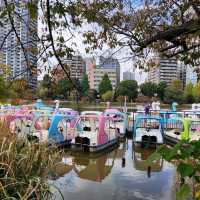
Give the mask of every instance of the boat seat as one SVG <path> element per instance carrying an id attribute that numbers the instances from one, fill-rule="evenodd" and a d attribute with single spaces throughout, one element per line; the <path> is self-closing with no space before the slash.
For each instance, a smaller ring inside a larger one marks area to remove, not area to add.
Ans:
<path id="1" fill-rule="evenodd" d="M 85 126 L 84 128 L 83 126 L 83 131 L 91 131 L 91 127 L 89 127 Z"/>
<path id="2" fill-rule="evenodd" d="M 179 135 L 181 135 L 181 132 L 179 131 L 174 131 L 174 134 Z"/>
<path id="3" fill-rule="evenodd" d="M 82 137 L 78 136 L 76 137 L 75 138 L 75 143 L 80 143 L 81 145 L 82 141 Z"/>
<path id="4" fill-rule="evenodd" d="M 82 139 L 82 144 L 89 145 L 90 145 L 90 139 L 86 137 L 85 137 L 83 138 Z"/>

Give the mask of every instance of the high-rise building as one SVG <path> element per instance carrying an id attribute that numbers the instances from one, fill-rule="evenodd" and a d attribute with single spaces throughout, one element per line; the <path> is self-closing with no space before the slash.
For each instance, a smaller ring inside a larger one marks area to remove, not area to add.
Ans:
<path id="1" fill-rule="evenodd" d="M 127 71 L 123 72 L 123 80 L 135 80 L 135 73 L 130 71 Z"/>
<path id="2" fill-rule="evenodd" d="M 76 79 L 80 81 L 81 81 L 83 76 L 85 73 L 86 69 L 86 65 L 84 59 L 79 55 L 74 55 L 74 56 L 63 59 L 62 62 L 65 67 L 68 71 L 71 79 Z M 64 78 L 68 78 L 62 68 L 58 65 L 57 65 L 53 68 L 52 73 L 52 75 L 56 75 L 54 77 L 56 80 L 57 81 L 60 79 Z"/>
<path id="3" fill-rule="evenodd" d="M 99 61 L 98 69 L 99 68 L 110 69 L 114 69 L 116 70 L 117 80 L 116 84 L 118 84 L 120 81 L 120 65 L 118 59 L 116 59 L 111 57 L 105 58 L 107 57 L 100 56 Z"/>
<path id="4" fill-rule="evenodd" d="M 117 85 L 117 74 L 115 69 L 109 68 L 95 68 L 89 71 L 91 72 L 88 75 L 89 82 L 90 84 L 90 88 L 93 89 L 97 90 L 98 92 L 100 82 L 102 81 L 104 75 L 107 74 L 112 85 L 112 88 L 115 89 Z"/>
<path id="5" fill-rule="evenodd" d="M 197 83 L 197 78 L 198 80 L 197 73 L 195 70 L 195 67 L 193 67 L 189 65 L 187 65 L 186 68 L 186 85 L 190 83 L 195 84 Z"/>
<path id="6" fill-rule="evenodd" d="M 80 81 L 81 81 L 84 74 L 85 74 L 86 68 L 86 64 L 83 58 L 79 55 L 74 55 L 76 56 L 69 57 L 63 60 L 63 63 L 67 65 L 69 67 L 70 71 L 70 78 L 74 78 Z"/>
<path id="7" fill-rule="evenodd" d="M 113 88 L 114 90 L 117 86 L 120 80 L 120 65 L 117 59 L 112 58 L 108 58 L 108 59 L 101 56 L 99 60 L 99 65 L 96 65 L 95 61 L 91 62 L 89 66 L 88 67 L 88 77 L 91 90 L 92 89 L 98 90 L 100 82 L 101 82 L 104 75 L 107 74 L 111 82 Z"/>
<path id="8" fill-rule="evenodd" d="M 88 74 L 91 67 L 93 67 L 93 65 L 96 65 L 96 61 L 94 57 L 88 57 L 84 59 L 86 64 L 86 73 Z"/>
<path id="9" fill-rule="evenodd" d="M 182 83 L 184 89 L 187 83 L 186 82 L 187 67 L 183 62 L 179 61 L 178 60 L 178 65 L 179 75 L 179 79 Z"/>
<path id="10" fill-rule="evenodd" d="M 179 67 L 177 63 L 177 60 L 172 58 L 170 59 L 161 58 L 157 57 L 156 59 L 155 57 L 156 64 L 157 65 L 151 68 L 150 69 L 148 73 L 148 81 L 150 82 L 157 83 L 164 82 L 168 85 L 170 85 L 172 81 L 176 79 L 180 79 L 180 71 Z"/>
<path id="11" fill-rule="evenodd" d="M 8 18 L 1 19 L 0 32 L 0 46 L 2 45 L 0 52 L 0 65 L 6 68 L 6 73 L 2 73 L 6 79 L 23 78 L 28 81 L 29 87 L 34 88 L 37 84 L 37 19 L 32 19 L 28 10 L 25 2 L 18 0 L 20 1 L 16 1 L 15 11 L 15 15 L 13 15 L 13 23 L 15 28 L 15 32 Z M 0 9 L 4 8 L 2 1 L 0 1 Z"/>

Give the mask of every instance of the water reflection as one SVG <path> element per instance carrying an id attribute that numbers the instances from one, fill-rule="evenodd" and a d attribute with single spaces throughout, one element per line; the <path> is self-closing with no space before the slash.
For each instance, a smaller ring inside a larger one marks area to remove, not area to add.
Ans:
<path id="1" fill-rule="evenodd" d="M 92 181 L 100 182 L 106 178 L 111 172 L 112 168 L 113 167 L 116 154 L 116 151 L 113 151 L 108 154 L 106 154 L 94 159 L 88 159 L 90 158 L 85 159 L 80 157 L 76 157 L 74 160 L 74 164 L 73 168 L 75 172 L 79 178 L 86 179 Z"/>
<path id="2" fill-rule="evenodd" d="M 163 162 L 163 160 L 156 162 L 151 165 L 151 176 L 148 176 L 148 165 L 146 160 L 153 150 L 139 148 L 135 149 L 132 148 L 132 140 L 122 143 L 116 148 L 108 152 L 94 155 L 83 154 L 66 154 L 62 160 L 60 168 L 57 168 L 60 178 L 51 182 L 60 189 L 66 200 L 93 200 L 93 199 L 97 200 L 108 199 L 119 200 L 123 199 L 128 200 L 142 200 L 140 199 L 155 200 L 162 199 L 167 200 L 172 199 L 172 191 L 174 180 L 173 180 L 175 169 L 170 163 Z M 61 198 L 58 194 L 56 199 L 60 200 Z"/>
<path id="3" fill-rule="evenodd" d="M 163 159 L 161 159 L 150 164 L 147 161 L 148 157 L 154 152 L 155 152 L 155 149 L 143 148 L 138 147 L 134 147 L 133 156 L 133 163 L 135 170 L 146 171 L 148 174 L 148 178 L 150 174 L 148 173 L 152 172 L 160 172 L 162 170 L 163 164 Z"/>

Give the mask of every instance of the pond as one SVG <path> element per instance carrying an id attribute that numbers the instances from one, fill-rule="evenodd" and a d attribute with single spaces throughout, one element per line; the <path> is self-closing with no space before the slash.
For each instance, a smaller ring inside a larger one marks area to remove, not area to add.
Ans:
<path id="1" fill-rule="evenodd" d="M 126 142 L 122 142 L 120 145 L 109 151 L 98 154 L 93 154 L 93 155 L 75 152 L 74 153 L 68 152 L 66 154 L 56 169 L 58 175 L 55 179 L 50 181 L 54 185 L 60 190 L 66 200 L 103 200 L 101 199 L 110 200 L 122 200 L 120 199 L 129 200 L 169 200 L 174 199 L 175 178 L 176 172 L 175 168 L 172 164 L 162 160 L 157 161 L 149 166 L 146 161 L 148 157 L 154 151 L 150 149 L 133 148 L 132 140 L 127 138 Z M 60 195 L 57 192 L 56 199 L 58 200 L 62 199 Z"/>

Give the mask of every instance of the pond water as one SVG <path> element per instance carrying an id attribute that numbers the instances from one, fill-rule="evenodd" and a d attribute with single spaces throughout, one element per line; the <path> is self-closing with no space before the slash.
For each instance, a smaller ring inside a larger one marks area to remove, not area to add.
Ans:
<path id="1" fill-rule="evenodd" d="M 175 168 L 172 164 L 162 160 L 152 163 L 150 169 L 146 161 L 146 160 L 153 150 L 147 149 L 133 148 L 131 139 L 127 139 L 126 142 L 120 143 L 120 145 L 109 151 L 98 154 L 91 155 L 77 152 L 73 153 L 69 152 L 62 158 L 62 162 L 56 168 L 58 175 L 55 180 L 49 181 L 60 190 L 66 200 L 109 200 L 161 200 L 169 200 L 174 199 L 175 170 Z M 60 195 L 57 192 L 56 199 L 58 200 L 62 199 Z"/>

